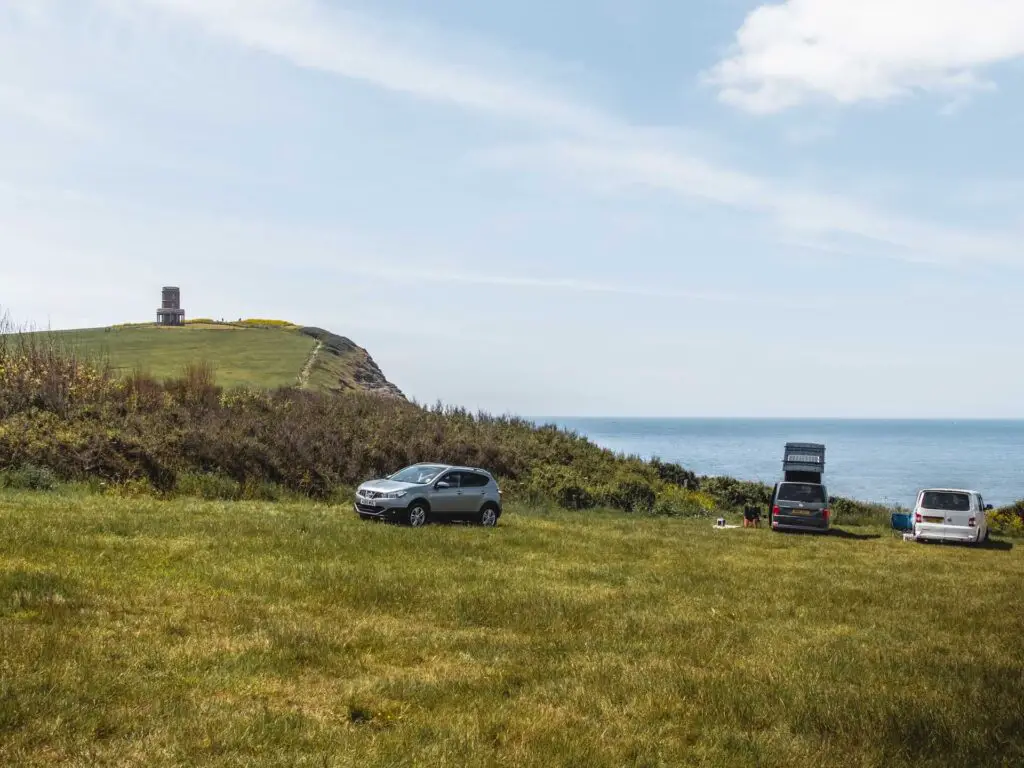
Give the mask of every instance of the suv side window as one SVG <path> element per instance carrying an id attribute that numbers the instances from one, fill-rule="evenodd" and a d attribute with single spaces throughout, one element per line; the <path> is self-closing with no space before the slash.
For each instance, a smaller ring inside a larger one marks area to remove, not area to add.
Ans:
<path id="1" fill-rule="evenodd" d="M 449 483 L 451 488 L 460 488 L 460 473 L 456 472 L 450 472 L 440 477 L 435 483 L 435 486 L 442 481 Z"/>
<path id="2" fill-rule="evenodd" d="M 489 482 L 489 478 L 481 474 L 473 472 L 474 473 L 462 473 L 462 487 L 467 488 L 481 488 L 487 486 Z"/>

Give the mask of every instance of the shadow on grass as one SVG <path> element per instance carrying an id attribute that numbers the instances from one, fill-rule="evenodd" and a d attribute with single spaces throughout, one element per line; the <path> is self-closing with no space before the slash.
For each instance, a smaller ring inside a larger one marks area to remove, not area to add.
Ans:
<path id="1" fill-rule="evenodd" d="M 1008 552 L 1014 548 L 1013 542 L 1005 540 L 989 538 L 988 540 L 976 546 L 978 549 Z"/>
<path id="2" fill-rule="evenodd" d="M 825 535 L 834 538 L 859 541 L 874 540 L 882 538 L 881 534 L 875 533 L 856 533 L 845 529 L 837 528 L 831 528 Z"/>
<path id="3" fill-rule="evenodd" d="M 945 546 L 975 550 L 982 550 L 1008 552 L 1013 551 L 1014 545 L 1011 541 L 999 539 L 989 538 L 988 540 L 980 543 L 976 543 L 952 541 L 930 541 L 926 540 L 922 542 L 931 546 Z"/>
<path id="4" fill-rule="evenodd" d="M 876 540 L 882 538 L 881 534 L 875 533 L 855 533 L 848 530 L 837 528 L 831 528 L 826 531 L 787 529 L 779 532 L 789 535 L 806 536 L 818 536 L 830 538 L 859 541 Z"/>

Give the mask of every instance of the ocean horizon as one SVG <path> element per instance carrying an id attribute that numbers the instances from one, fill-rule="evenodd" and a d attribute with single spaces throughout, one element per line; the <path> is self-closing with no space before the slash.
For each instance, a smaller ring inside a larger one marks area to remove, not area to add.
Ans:
<path id="1" fill-rule="evenodd" d="M 864 501 L 910 506 L 923 487 L 962 487 L 980 491 L 988 503 L 1000 506 L 1024 499 L 1024 419 L 890 419 L 753 417 L 749 418 L 549 417 L 533 420 L 575 431 L 601 446 L 620 453 L 675 462 L 700 475 L 725 476 L 770 483 L 779 479 L 784 444 L 788 441 L 820 442 L 826 444 L 826 480 L 830 493 Z"/>

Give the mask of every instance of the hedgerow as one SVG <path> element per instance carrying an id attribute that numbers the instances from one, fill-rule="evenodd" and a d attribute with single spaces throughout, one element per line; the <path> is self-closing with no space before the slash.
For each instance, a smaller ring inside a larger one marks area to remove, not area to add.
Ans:
<path id="1" fill-rule="evenodd" d="M 542 494 L 569 507 L 584 508 L 597 504 L 648 512 L 663 489 L 682 482 L 696 484 L 696 478 L 685 469 L 620 457 L 568 432 L 509 417 L 494 417 L 442 405 L 426 408 L 400 400 L 355 393 L 343 396 L 284 389 L 273 391 L 219 388 L 210 365 L 201 361 L 186 366 L 179 376 L 161 382 L 139 371 L 123 378 L 61 349 L 44 334 L 3 336 L 0 345 L 0 469 L 39 465 L 70 481 L 98 478 L 118 485 L 143 480 L 160 493 L 192 488 L 197 495 L 241 495 L 242 489 L 272 486 L 318 498 L 417 461 L 438 461 L 485 467 L 501 478 L 510 495 Z"/>
<path id="2" fill-rule="evenodd" d="M 671 516 L 698 516 L 750 506 L 767 507 L 770 490 L 764 485 L 725 478 L 701 478 L 678 464 L 618 455 L 568 431 L 507 416 L 493 416 L 439 404 L 432 407 L 358 392 L 341 395 L 284 388 L 274 391 L 244 388 L 225 390 L 216 383 L 212 366 L 202 361 L 187 365 L 178 377 L 160 382 L 140 371 L 121 378 L 102 365 L 78 358 L 45 334 L 0 334 L 0 469 L 13 478 L 43 477 L 33 473 L 44 469 L 48 477 L 217 498 L 274 498 L 285 493 L 328 499 L 370 477 L 384 476 L 417 461 L 443 462 L 486 468 L 498 477 L 508 498 L 553 503 L 572 510 L 600 507 Z M 876 523 L 883 519 L 876 506 L 840 500 L 834 508 L 840 521 Z M 303 330 L 327 344 L 347 341 L 315 328 Z M 1006 513 L 1004 529 L 1017 530 L 1024 515 Z"/>

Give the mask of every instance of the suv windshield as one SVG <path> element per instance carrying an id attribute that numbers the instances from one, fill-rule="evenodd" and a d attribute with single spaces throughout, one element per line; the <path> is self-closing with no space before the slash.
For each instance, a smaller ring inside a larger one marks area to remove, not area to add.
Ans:
<path id="1" fill-rule="evenodd" d="M 781 501 L 811 503 L 825 503 L 825 494 L 824 487 L 820 485 L 804 483 L 784 483 L 779 486 L 777 499 Z"/>
<path id="2" fill-rule="evenodd" d="M 970 511 L 970 500 L 968 494 L 936 491 L 926 491 L 923 495 L 921 507 L 926 509 L 946 511 L 965 512 Z"/>
<path id="3" fill-rule="evenodd" d="M 426 485 L 432 482 L 446 467 L 438 465 L 416 465 L 406 468 L 388 478 L 393 481 L 422 485 Z"/>

